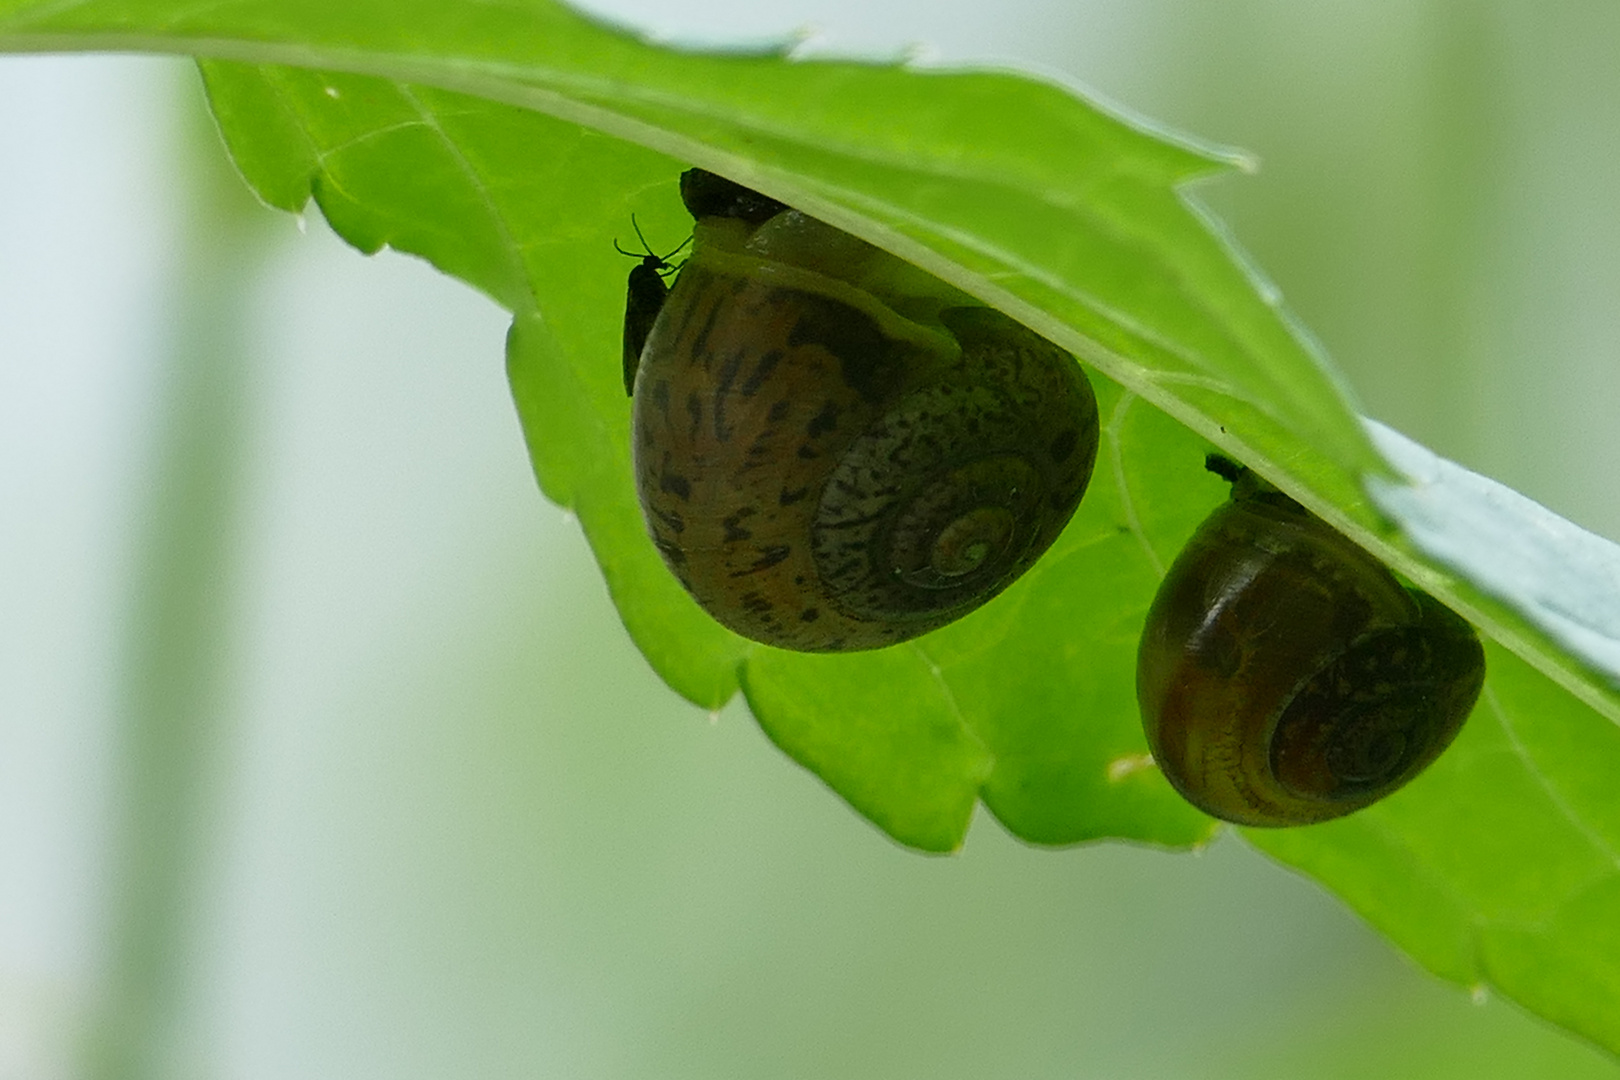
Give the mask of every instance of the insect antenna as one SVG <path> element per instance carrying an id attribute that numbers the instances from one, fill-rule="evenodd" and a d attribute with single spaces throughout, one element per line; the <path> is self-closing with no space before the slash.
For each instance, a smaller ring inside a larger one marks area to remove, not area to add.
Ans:
<path id="1" fill-rule="evenodd" d="M 663 256 L 655 253 L 646 239 L 634 214 L 632 214 L 632 224 L 643 251 L 626 250 L 615 237 L 614 244 L 615 250 L 624 255 L 642 260 L 644 266 L 651 267 L 662 276 L 678 271 L 683 264 L 672 264 L 668 261 L 691 243 L 693 238 L 690 234 L 675 248 Z"/>

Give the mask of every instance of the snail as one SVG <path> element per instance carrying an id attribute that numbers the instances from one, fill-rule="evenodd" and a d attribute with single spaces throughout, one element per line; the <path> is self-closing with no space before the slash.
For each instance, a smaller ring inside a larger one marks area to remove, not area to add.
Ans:
<path id="1" fill-rule="evenodd" d="M 959 618 L 996 596 L 1034 563 L 1063 530 L 1089 483 L 1098 443 L 1097 405 L 1075 358 L 1014 321 L 895 256 L 770 198 L 697 168 L 681 177 L 681 198 L 695 221 L 692 247 L 631 365 L 632 340 L 626 340 L 627 387 L 632 393 L 633 465 L 645 524 L 665 563 L 704 610 L 738 634 L 780 648 L 814 652 L 872 649 L 908 640 Z M 632 307 L 655 291 L 642 271 L 658 272 L 646 261 L 631 274 Z"/>
<path id="2" fill-rule="evenodd" d="M 1251 826 L 1293 826 L 1323 821 L 1359 810 L 1402 787 L 1435 760 L 1461 730 L 1481 690 L 1485 672 L 1483 650 L 1467 622 L 1421 590 L 1403 587 L 1383 564 L 1251 471 L 1213 454 L 1206 466 L 1232 483 L 1231 499 L 1203 522 L 1168 571 L 1148 613 L 1138 653 L 1137 690 L 1149 748 L 1165 776 L 1188 801 L 1216 818 Z"/>

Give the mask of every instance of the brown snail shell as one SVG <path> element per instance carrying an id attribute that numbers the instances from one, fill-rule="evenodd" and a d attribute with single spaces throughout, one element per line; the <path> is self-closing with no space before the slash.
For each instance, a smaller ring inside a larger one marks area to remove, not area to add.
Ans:
<path id="1" fill-rule="evenodd" d="M 1147 739 L 1154 759 L 1174 787 L 1195 806 L 1217 818 L 1250 826 L 1303 825 L 1349 814 L 1395 791 L 1431 764 L 1461 730 L 1482 688 L 1485 670 L 1481 643 L 1469 624 L 1424 592 L 1403 587 L 1384 565 L 1295 502 L 1242 467 L 1212 456 L 1209 467 L 1234 481 L 1232 499 L 1207 517 L 1171 567 L 1148 613 L 1139 651 L 1137 688 Z"/>
<path id="2" fill-rule="evenodd" d="M 1071 516 L 1089 482 L 1098 442 L 1097 407 L 1089 385 L 1074 358 L 1024 327 L 898 258 L 767 197 L 699 169 L 682 177 L 682 196 L 695 219 L 693 248 L 644 343 L 633 385 L 633 453 L 638 492 L 649 533 L 671 570 L 704 609 L 739 635 L 802 652 L 879 648 L 918 636 L 967 614 L 1002 591 L 1050 547 Z"/>

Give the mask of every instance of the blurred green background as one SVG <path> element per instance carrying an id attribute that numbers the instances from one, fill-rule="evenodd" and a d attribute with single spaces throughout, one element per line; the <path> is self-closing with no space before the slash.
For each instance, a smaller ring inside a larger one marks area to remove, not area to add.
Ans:
<path id="1" fill-rule="evenodd" d="M 897 848 L 769 746 L 739 706 L 709 718 L 664 691 L 626 640 L 573 522 L 537 496 L 503 380 L 501 311 L 406 257 L 359 257 L 323 229 L 257 208 L 223 163 L 190 68 L 173 60 L 0 58 L 0 1080 L 136 1077 L 1185 1078 L 1617 1077 L 1620 1066 L 1499 1001 L 1429 980 L 1314 886 L 1271 865 L 1231 835 L 1190 857 L 1115 845 L 1051 852 L 1020 846 L 982 814 L 961 856 L 929 859 Z M 813 23 L 802 52 L 884 54 L 923 39 L 923 63 L 1000 59 L 1039 67 L 1180 130 L 1254 151 L 1263 171 L 1200 190 L 1350 376 L 1369 413 L 1611 537 L 1620 537 L 1620 498 L 1612 484 L 1620 364 L 1620 7 L 1609 3 L 1171 2 L 862 5 L 846 0 L 771 6 L 597 0 L 601 9 L 677 42 L 758 39 Z"/>

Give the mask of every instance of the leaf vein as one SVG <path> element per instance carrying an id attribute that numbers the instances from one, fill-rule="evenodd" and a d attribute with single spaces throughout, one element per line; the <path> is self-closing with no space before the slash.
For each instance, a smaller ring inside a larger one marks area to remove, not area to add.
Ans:
<path id="1" fill-rule="evenodd" d="M 1535 760 L 1523 742 L 1506 709 L 1493 688 L 1487 683 L 1483 696 L 1496 718 L 1514 753 L 1524 766 L 1527 773 L 1542 790 L 1553 807 L 1580 835 L 1614 867 L 1620 867 L 1620 855 L 1604 836 L 1579 813 Z"/>
<path id="2" fill-rule="evenodd" d="M 1149 540 L 1143 527 L 1124 463 L 1120 437 L 1126 414 L 1138 397 L 1128 390 L 1120 398 L 1111 413 L 1105 432 L 1109 449 L 1109 459 L 1127 526 L 1142 548 L 1157 578 L 1162 578 L 1166 571 L 1165 566 Z"/>
<path id="3" fill-rule="evenodd" d="M 425 105 L 407 85 L 396 84 L 399 93 L 421 116 L 423 122 L 442 143 L 448 156 L 463 175 L 486 210 L 491 224 L 500 237 L 502 251 L 510 269 L 528 296 L 531 310 L 538 311 L 540 307 L 534 285 L 518 253 L 520 246 L 496 200 L 478 170 L 462 151 L 460 144 L 443 129 L 433 111 Z"/>

